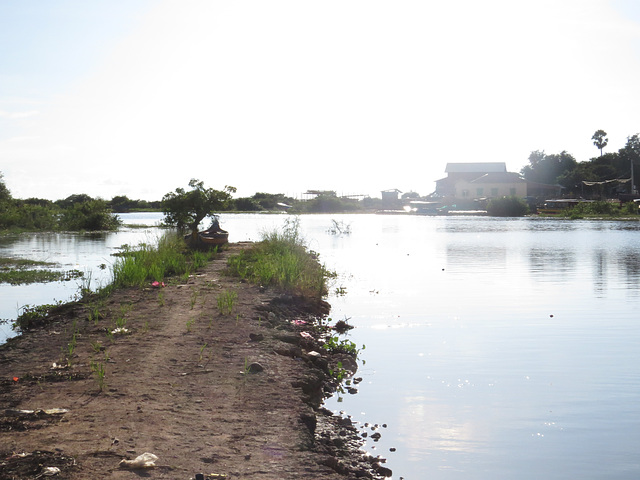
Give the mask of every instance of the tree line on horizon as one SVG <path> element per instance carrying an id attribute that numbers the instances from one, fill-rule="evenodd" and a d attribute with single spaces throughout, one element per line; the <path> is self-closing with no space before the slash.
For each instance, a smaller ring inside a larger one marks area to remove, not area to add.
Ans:
<path id="1" fill-rule="evenodd" d="M 286 209 L 293 213 L 322 213 L 353 212 L 377 209 L 381 207 L 381 199 L 367 198 L 360 200 L 339 197 L 333 192 L 325 192 L 310 200 L 303 201 L 281 194 L 274 194 L 259 192 L 250 197 L 231 198 L 231 193 L 235 193 L 235 187 L 225 187 L 224 191 L 205 188 L 201 181 L 192 180 L 189 185 L 191 190 L 179 188 L 165 195 L 162 200 L 152 201 L 131 199 L 124 195 L 115 196 L 110 200 L 92 197 L 86 194 L 74 194 L 57 201 L 38 198 L 17 199 L 12 196 L 0 171 L 0 230 L 16 229 L 21 230 L 82 231 L 113 230 L 118 228 L 121 223 L 116 214 L 121 213 L 148 211 L 166 212 L 172 209 L 171 204 L 177 198 L 201 195 L 204 191 L 208 195 L 219 200 L 215 205 L 217 212 L 265 212 Z"/>
<path id="2" fill-rule="evenodd" d="M 115 230 L 120 224 L 120 219 L 114 214 L 141 211 L 166 211 L 167 200 L 176 194 L 190 195 L 198 187 L 190 184 L 192 192 L 179 188 L 157 201 L 151 201 L 131 199 L 124 195 L 115 196 L 110 200 L 92 197 L 86 194 L 75 194 L 63 199 L 54 201 L 36 198 L 20 199 L 13 198 L 0 171 L 0 229 L 51 230 Z M 628 137 L 625 146 L 615 152 L 604 153 L 603 149 L 608 143 L 607 133 L 603 130 L 597 130 L 592 137 L 593 145 L 600 150 L 600 156 L 579 163 L 567 150 L 556 154 L 547 154 L 543 151 L 535 150 L 529 156 L 529 164 L 523 167 L 520 172 L 525 179 L 532 182 L 561 185 L 567 195 L 582 195 L 584 182 L 605 182 L 618 179 L 630 179 L 635 165 L 640 165 L 640 133 Z M 208 189 L 217 194 L 225 194 L 224 201 L 217 206 L 219 212 L 227 211 L 259 212 L 286 209 L 293 213 L 331 213 L 376 210 L 382 208 L 382 199 L 367 197 L 359 199 L 339 197 L 333 192 L 322 192 L 313 199 L 303 201 L 281 194 L 258 192 L 250 197 L 231 198 L 231 193 L 235 193 L 235 188 L 226 186 L 224 191 Z M 635 193 L 628 184 L 617 184 L 613 182 L 608 186 L 602 186 L 597 192 L 600 197 L 611 197 L 623 193 Z M 416 192 L 408 192 L 402 195 L 402 200 L 421 198 Z"/>
<path id="3" fill-rule="evenodd" d="M 524 166 L 520 172 L 525 179 L 532 182 L 563 186 L 567 195 L 582 195 L 584 186 L 583 182 L 592 182 L 599 183 L 614 180 L 624 180 L 632 178 L 632 169 L 640 164 L 640 133 L 629 136 L 625 145 L 616 152 L 602 152 L 608 143 L 607 133 L 603 130 L 597 130 L 592 137 L 593 144 L 600 151 L 600 155 L 592 158 L 588 161 L 578 162 L 568 151 L 563 151 L 557 154 L 547 154 L 543 151 L 537 150 L 530 153 L 528 165 Z M 613 181 L 607 189 L 603 184 L 597 193 L 602 196 L 614 196 L 621 193 L 632 193 L 630 184 L 617 185 Z M 634 178 L 639 175 L 640 171 L 635 171 Z"/>

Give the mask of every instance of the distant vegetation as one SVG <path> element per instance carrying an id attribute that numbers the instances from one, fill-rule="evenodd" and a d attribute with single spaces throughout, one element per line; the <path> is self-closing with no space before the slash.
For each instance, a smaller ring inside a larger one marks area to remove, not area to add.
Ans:
<path id="1" fill-rule="evenodd" d="M 574 219 L 589 217 L 611 217 L 637 215 L 637 207 L 633 202 L 629 202 L 622 205 L 615 203 L 604 201 L 595 201 L 591 202 L 582 202 L 564 212 L 563 215 Z"/>
<path id="2" fill-rule="evenodd" d="M 116 230 L 121 224 L 117 213 L 148 211 L 164 212 L 167 216 L 166 223 L 181 230 L 191 230 L 210 214 L 222 212 L 257 212 L 288 211 L 296 214 L 313 213 L 366 212 L 382 208 L 381 199 L 366 197 L 359 199 L 340 197 L 331 191 L 320 192 L 311 199 L 299 200 L 284 195 L 259 192 L 250 197 L 232 198 L 235 188 L 226 186 L 223 190 L 206 189 L 201 181 L 193 179 L 187 189 L 179 188 L 165 195 L 161 201 L 134 200 L 124 196 L 116 196 L 109 200 L 94 198 L 86 194 L 74 194 L 64 199 L 55 201 L 37 198 L 19 199 L 13 198 L 0 173 L 0 230 L 35 231 L 85 231 Z"/>
<path id="3" fill-rule="evenodd" d="M 338 196 L 334 191 L 316 191 L 301 201 L 285 195 L 259 192 L 250 197 L 230 198 L 235 189 L 226 186 L 224 190 L 206 189 L 197 179 L 189 191 L 178 188 L 159 201 L 134 200 L 122 195 L 114 197 L 109 201 L 83 194 L 72 195 L 62 200 L 53 201 L 39 198 L 13 199 L 0 171 L 0 230 L 14 230 L 89 231 L 118 229 L 120 222 L 116 214 L 139 211 L 163 211 L 168 214 L 168 223 L 182 229 L 191 228 L 202 213 L 191 208 L 208 197 L 207 213 L 228 211 L 249 212 L 287 211 L 295 214 L 361 212 L 371 212 L 383 209 L 400 211 L 409 201 L 424 198 L 415 192 L 406 192 L 396 200 L 367 197 L 351 198 Z M 597 130 L 590 139 L 600 154 L 587 161 L 578 162 L 567 150 L 552 155 L 539 150 L 531 152 L 528 163 L 520 172 L 527 181 L 563 187 L 563 197 L 579 197 L 598 200 L 613 199 L 628 201 L 637 195 L 629 178 L 640 178 L 640 134 L 629 136 L 624 147 L 615 152 L 603 152 L 609 142 L 605 130 Z M 490 215 L 522 215 L 523 204 L 512 199 L 495 199 L 488 207 Z M 618 209 L 610 214 L 617 215 L 622 210 Z M 628 213 L 637 213 L 631 206 Z M 582 212 L 575 212 L 575 215 L 589 215 Z"/>
<path id="4" fill-rule="evenodd" d="M 582 196 L 590 198 L 615 198 L 622 193 L 631 193 L 631 186 L 629 181 L 634 164 L 637 169 L 640 164 L 640 133 L 628 137 L 625 146 L 616 152 L 603 153 L 603 149 L 608 145 L 607 133 L 602 130 L 597 130 L 592 137 L 594 146 L 600 151 L 600 155 L 587 161 L 579 162 L 566 150 L 558 154 L 547 154 L 543 151 L 532 151 L 529 157 L 529 164 L 522 168 L 521 174 L 529 181 L 547 184 L 558 184 L 564 187 L 564 195 L 568 197 L 573 196 L 578 197 Z M 634 171 L 634 178 L 640 177 L 640 171 Z M 587 181 L 592 185 L 586 185 L 582 183 Z"/>
<path id="5" fill-rule="evenodd" d="M 229 204 L 229 210 L 259 212 L 281 210 L 287 210 L 294 214 L 317 213 L 362 212 L 376 210 L 382 208 L 380 199 L 365 196 L 360 200 L 352 198 L 340 197 L 333 191 L 323 191 L 306 200 L 299 200 L 280 194 L 257 193 L 251 197 L 245 197 L 232 200 Z"/>
<path id="6" fill-rule="evenodd" d="M 120 220 L 112 214 L 110 206 L 105 200 L 92 198 L 87 195 L 74 195 L 62 200 L 54 202 L 48 200 L 31 198 L 25 200 L 13 199 L 0 174 L 0 229 L 5 230 L 11 229 L 18 230 L 84 231 L 113 230 L 117 229 L 120 224 Z"/>

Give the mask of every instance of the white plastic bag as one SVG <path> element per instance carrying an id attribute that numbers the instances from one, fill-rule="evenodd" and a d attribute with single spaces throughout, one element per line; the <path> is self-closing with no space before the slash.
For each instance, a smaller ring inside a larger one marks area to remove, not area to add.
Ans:
<path id="1" fill-rule="evenodd" d="M 151 453 L 146 452 L 132 460 L 122 460 L 119 465 L 119 466 L 123 468 L 134 469 L 146 469 L 155 467 L 155 463 L 158 459 L 158 457 Z"/>

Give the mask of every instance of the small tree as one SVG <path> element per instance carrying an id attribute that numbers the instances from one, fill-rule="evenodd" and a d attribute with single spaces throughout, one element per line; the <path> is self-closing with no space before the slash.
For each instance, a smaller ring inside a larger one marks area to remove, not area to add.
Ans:
<path id="1" fill-rule="evenodd" d="M 187 191 L 182 188 L 178 188 L 173 192 L 167 193 L 162 200 L 162 208 L 165 215 L 165 224 L 177 227 L 179 231 L 184 232 L 189 229 L 193 235 L 197 234 L 199 224 L 207 217 L 213 216 L 215 212 L 225 207 L 227 203 L 231 198 L 231 194 L 237 190 L 233 187 L 227 186 L 221 191 L 204 187 L 204 183 L 196 179 L 191 179 L 189 183 L 191 190 Z"/>
<path id="2" fill-rule="evenodd" d="M 607 133 L 603 130 L 599 129 L 593 134 L 592 139 L 595 146 L 600 150 L 601 155 L 601 157 L 603 153 L 603 149 L 608 143 Z"/>
<path id="3" fill-rule="evenodd" d="M 2 172 L 0 172 L 0 201 L 10 200 L 12 198 L 9 190 L 6 186 Z"/>

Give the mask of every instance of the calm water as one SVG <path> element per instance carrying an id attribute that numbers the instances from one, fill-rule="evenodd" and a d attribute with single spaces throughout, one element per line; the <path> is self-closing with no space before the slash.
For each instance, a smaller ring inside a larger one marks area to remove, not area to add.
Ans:
<path id="1" fill-rule="evenodd" d="M 372 453 L 386 457 L 396 479 L 599 479 L 640 479 L 640 329 L 638 325 L 640 301 L 640 223 L 532 219 L 319 215 L 301 217 L 302 228 L 311 249 L 320 252 L 323 261 L 340 274 L 335 286 L 346 288 L 346 296 L 330 296 L 333 319 L 348 317 L 357 328 L 350 333 L 353 341 L 366 347 L 362 354 L 360 393 L 328 402 L 329 409 L 342 410 L 357 421 L 384 424 L 381 441 L 367 444 Z M 94 238 L 70 235 L 42 235 L 0 239 L 0 254 L 59 261 L 63 268 L 95 269 L 98 264 L 112 262 L 110 255 L 120 244 L 151 240 L 156 230 L 130 230 Z M 0 287 L 0 318 L 15 316 L 16 305 L 64 299 L 78 290 L 71 282 L 40 287 Z M 283 224 L 285 215 L 224 215 L 221 222 L 233 241 L 259 238 L 259 231 Z M 351 235 L 340 236 L 328 234 L 332 218 L 351 225 Z M 151 215 L 142 217 L 151 226 L 159 219 Z M 142 223 L 141 219 L 126 217 L 127 222 Z"/>

